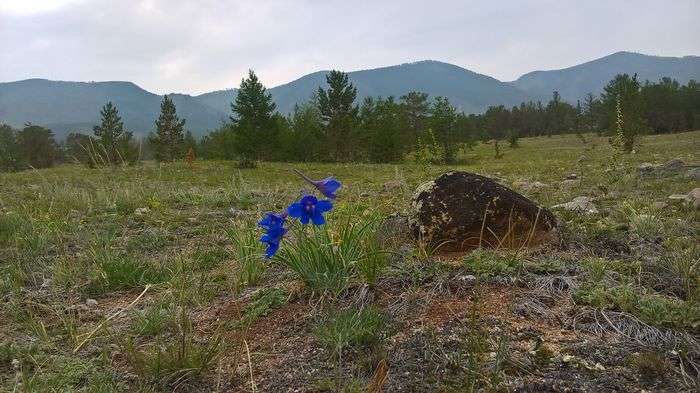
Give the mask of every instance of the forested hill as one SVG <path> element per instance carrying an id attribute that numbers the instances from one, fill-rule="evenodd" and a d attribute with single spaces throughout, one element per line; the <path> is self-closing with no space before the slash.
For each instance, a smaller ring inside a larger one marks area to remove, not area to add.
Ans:
<path id="1" fill-rule="evenodd" d="M 162 96 L 149 92 L 130 82 L 76 82 L 54 81 L 42 79 L 30 79 L 21 81 L 0 84 L 0 123 L 7 123 L 12 126 L 21 127 L 27 122 L 48 127 L 53 130 L 58 139 L 62 139 L 69 131 L 81 131 L 89 134 L 100 118 L 100 110 L 107 101 L 112 101 L 117 107 L 127 129 L 141 135 L 146 134 L 154 128 L 154 122 L 159 113 Z M 180 116 L 187 119 L 187 128 L 200 134 L 207 130 L 216 128 L 228 116 L 188 95 L 174 94 L 172 98 Z"/>
<path id="2" fill-rule="evenodd" d="M 457 109 L 467 113 L 479 113 L 494 105 L 514 106 L 524 101 L 535 100 L 547 101 L 555 90 L 559 91 L 563 99 L 573 102 L 590 92 L 598 94 L 604 85 L 618 73 L 638 73 L 641 80 L 657 80 L 664 75 L 685 83 L 690 79 L 700 80 L 700 58 L 695 56 L 676 58 L 650 56 L 626 52 L 620 52 L 603 58 L 562 70 L 538 71 L 524 75 L 514 82 L 504 82 L 451 64 L 435 61 L 425 61 L 380 68 L 350 72 L 348 77 L 358 90 L 358 105 L 365 96 L 400 96 L 410 91 L 424 91 L 432 97 L 445 95 Z M 31 79 L 16 82 L 0 83 L 0 122 L 19 128 L 28 122 L 51 128 L 60 140 L 70 131 L 89 132 L 98 121 L 100 108 L 108 101 L 114 102 L 118 108 L 126 127 L 138 135 L 144 135 L 153 130 L 162 96 L 149 92 L 130 82 L 71 82 Z M 228 89 L 195 96 L 180 94 L 172 94 L 179 115 L 187 120 L 186 128 L 199 137 L 220 126 L 230 115 L 230 104 L 236 94 L 237 81 L 232 81 Z M 326 71 L 319 71 L 304 76 L 292 82 L 269 89 L 281 113 L 290 113 L 295 105 L 309 100 L 319 86 L 325 86 Z"/>
<path id="3" fill-rule="evenodd" d="M 529 72 L 510 84 L 533 95 L 551 95 L 553 91 L 558 91 L 563 100 L 576 104 L 576 100 L 582 100 L 588 93 L 599 94 L 605 85 L 618 74 L 625 73 L 632 75 L 636 73 L 639 81 L 649 80 L 656 83 L 661 77 L 670 77 L 685 85 L 691 79 L 700 80 L 700 56 L 668 57 L 652 56 L 630 52 L 618 52 L 601 58 L 567 68 L 556 70 Z"/>

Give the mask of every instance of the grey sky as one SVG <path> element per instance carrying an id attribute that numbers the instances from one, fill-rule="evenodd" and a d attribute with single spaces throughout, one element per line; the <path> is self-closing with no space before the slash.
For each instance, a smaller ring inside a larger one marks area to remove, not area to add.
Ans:
<path id="1" fill-rule="evenodd" d="M 667 56 L 700 55 L 700 0 L 634 1 L 440 1 L 395 1 L 301 0 L 288 1 L 172 0 L 0 0 L 0 82 L 36 77 L 63 80 L 129 80 L 156 93 L 180 92 L 193 94 L 237 86 L 248 68 L 253 68 L 268 87 L 282 84 L 314 71 L 333 68 L 349 71 L 427 59 L 441 60 L 504 80 L 512 80 L 531 70 L 562 68 L 622 50 Z"/>

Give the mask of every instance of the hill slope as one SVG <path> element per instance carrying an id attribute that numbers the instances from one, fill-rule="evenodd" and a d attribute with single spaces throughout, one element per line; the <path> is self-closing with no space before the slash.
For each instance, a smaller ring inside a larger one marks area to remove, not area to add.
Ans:
<path id="1" fill-rule="evenodd" d="M 374 69 L 350 72 L 349 77 L 358 90 L 358 103 L 366 96 L 393 96 L 397 98 L 411 91 L 420 91 L 428 93 L 430 97 L 445 96 L 460 110 L 469 113 L 483 112 L 488 106 L 501 104 L 509 106 L 518 104 L 533 97 L 520 90 L 489 76 L 479 74 L 451 64 L 435 61 L 421 61 L 412 63 Z M 325 77 L 328 71 L 322 71 L 307 75 L 288 84 L 276 87 L 270 90 L 281 112 L 290 112 L 293 108 L 294 104 L 308 100 L 319 86 L 326 86 Z"/>
<path id="2" fill-rule="evenodd" d="M 40 79 L 0 83 L 0 120 L 17 127 L 27 122 L 48 126 L 61 138 L 71 130 L 89 130 L 99 121 L 99 110 L 104 103 L 111 100 L 117 105 L 127 128 L 143 136 L 153 129 L 153 123 L 158 114 L 161 96 L 149 92 L 130 82 L 65 82 Z M 400 96 L 412 90 L 424 91 L 433 96 L 447 96 L 456 107 L 466 112 L 481 112 L 491 105 L 503 104 L 514 105 L 531 98 L 528 94 L 495 79 L 450 64 L 433 61 L 423 61 L 414 63 L 348 73 L 358 89 L 358 104 L 365 96 Z M 176 94 L 172 95 L 180 116 L 187 119 L 187 127 L 199 136 L 216 127 L 229 117 L 231 103 L 237 93 L 236 89 L 228 89 L 195 96 Z M 328 71 L 320 71 L 305 76 L 287 84 L 270 89 L 279 111 L 286 114 L 292 112 L 294 105 L 308 101 L 319 86 L 326 86 L 325 77 Z"/>
<path id="3" fill-rule="evenodd" d="M 435 61 L 422 61 L 413 63 L 352 72 L 348 73 L 350 81 L 358 88 L 358 104 L 367 96 L 399 97 L 411 91 L 424 91 L 432 97 L 445 96 L 460 110 L 471 113 L 483 112 L 490 105 L 515 105 L 532 97 L 526 93 L 486 75 L 482 75 L 451 64 Z M 309 100 L 320 86 L 326 87 L 325 77 L 329 71 L 319 71 L 304 76 L 292 82 L 269 89 L 280 113 L 290 113 L 296 104 L 300 104 Z M 204 103 L 221 111 L 230 109 L 230 103 L 235 97 L 236 89 L 208 93 L 195 97 Z"/>
<path id="4" fill-rule="evenodd" d="M 27 122 L 46 126 L 52 129 L 58 138 L 62 139 L 68 132 L 79 130 L 89 132 L 99 120 L 99 111 L 108 100 L 116 104 L 127 129 L 143 136 L 154 129 L 154 122 L 158 115 L 162 96 L 151 93 L 130 82 L 75 82 L 53 81 L 42 79 L 30 79 L 21 81 L 0 84 L 0 121 L 18 127 Z M 172 96 L 180 116 L 187 119 L 186 127 L 200 134 L 205 130 L 215 128 L 226 115 L 188 95 L 174 94 Z"/>
<path id="5" fill-rule="evenodd" d="M 663 77 L 672 77 L 684 84 L 691 79 L 700 80 L 700 57 L 696 56 L 674 57 L 660 57 L 628 52 L 618 52 L 611 55 L 568 68 L 556 70 L 529 72 L 510 84 L 533 95 L 551 96 L 553 91 L 558 91 L 564 100 L 575 103 L 576 99 L 581 99 L 588 93 L 599 94 L 605 85 L 618 74 L 623 73 L 633 74 L 637 73 L 639 78 L 642 82 L 646 80 L 656 81 Z"/>

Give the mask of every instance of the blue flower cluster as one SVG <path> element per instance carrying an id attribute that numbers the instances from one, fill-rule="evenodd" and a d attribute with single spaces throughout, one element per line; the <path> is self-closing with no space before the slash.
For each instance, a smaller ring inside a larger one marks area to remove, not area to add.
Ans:
<path id="1" fill-rule="evenodd" d="M 305 194 L 299 201 L 292 203 L 283 213 L 278 213 L 268 212 L 257 224 L 265 230 L 265 234 L 259 240 L 268 246 L 265 253 L 267 258 L 273 257 L 279 249 L 280 244 L 288 229 L 284 227 L 287 217 L 292 217 L 298 219 L 304 226 L 310 222 L 316 225 L 322 225 L 326 222 L 323 214 L 333 209 L 332 200 L 336 198 L 336 192 L 341 187 L 341 183 L 333 177 L 329 177 L 322 180 L 316 181 L 312 180 L 300 172 L 295 170 L 295 172 L 312 185 L 322 194 L 329 199 L 319 200 L 316 196 L 309 194 Z"/>

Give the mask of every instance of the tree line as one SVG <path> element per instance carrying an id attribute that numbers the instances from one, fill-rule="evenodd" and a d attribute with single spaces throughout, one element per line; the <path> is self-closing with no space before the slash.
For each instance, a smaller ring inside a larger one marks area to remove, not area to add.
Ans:
<path id="1" fill-rule="evenodd" d="M 666 133 L 700 129 L 700 86 L 694 79 L 684 86 L 668 77 L 656 82 L 640 82 L 636 75 L 620 74 L 609 82 L 599 96 L 590 95 L 573 105 L 563 101 L 556 90 L 548 102 L 525 102 L 515 107 L 491 106 L 482 114 L 463 114 L 444 97 L 430 97 L 424 92 L 411 92 L 400 97 L 368 97 L 357 103 L 357 91 L 344 72 L 332 71 L 326 76 L 327 88 L 319 87 L 310 101 L 295 107 L 292 113 L 285 117 L 277 112 L 271 96 L 252 70 L 243 81 L 232 108 L 231 122 L 204 137 L 198 147 L 200 155 L 208 158 L 285 161 L 349 161 L 394 162 L 410 159 L 453 163 L 461 149 L 470 148 L 477 140 L 506 140 L 511 147 L 517 147 L 519 137 L 594 132 L 600 135 L 623 134 L 625 151 L 631 150 L 636 135 L 648 133 Z M 625 119 L 621 126 L 618 122 L 618 116 Z"/>
<path id="2" fill-rule="evenodd" d="M 236 98 L 231 104 L 231 114 L 228 122 L 197 141 L 185 127 L 187 121 L 178 117 L 174 103 L 168 96 L 164 97 L 154 131 L 144 140 L 138 140 L 125 128 L 115 105 L 109 101 L 102 109 L 100 125 L 94 127 L 92 135 L 71 132 L 62 145 L 56 143 L 50 130 L 29 123 L 20 131 L 5 125 L 0 125 L 0 169 L 5 170 L 50 166 L 57 161 L 77 161 L 93 166 L 136 162 L 145 157 L 163 161 L 179 160 L 188 153 L 202 158 L 235 160 L 252 165 L 256 161 L 397 162 L 407 160 L 453 163 L 458 159 L 460 150 L 467 149 L 477 142 L 486 140 L 505 141 L 515 149 L 521 137 L 594 132 L 600 135 L 619 135 L 622 150 L 631 151 L 638 134 L 679 132 L 700 128 L 700 86 L 694 79 L 684 85 L 667 77 L 657 82 L 640 82 L 636 75 L 620 74 L 609 82 L 598 97 L 591 94 L 574 105 L 563 101 L 556 90 L 548 102 L 525 102 L 513 107 L 491 106 L 483 114 L 463 114 L 444 97 L 433 97 L 421 92 L 411 92 L 399 97 L 367 97 L 359 102 L 357 90 L 344 72 L 332 70 L 326 77 L 326 86 L 320 86 L 309 101 L 296 106 L 291 114 L 285 116 L 278 112 L 270 94 L 252 70 L 241 82 Z"/>

